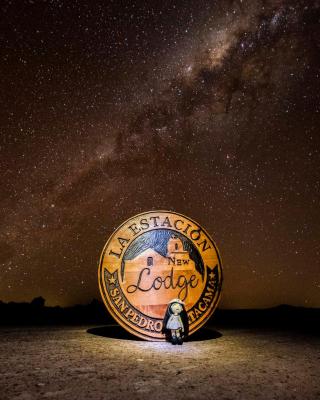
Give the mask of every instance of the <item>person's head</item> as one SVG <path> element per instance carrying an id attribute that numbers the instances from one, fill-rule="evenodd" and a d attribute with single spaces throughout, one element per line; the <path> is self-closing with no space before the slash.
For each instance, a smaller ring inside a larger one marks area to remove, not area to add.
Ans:
<path id="1" fill-rule="evenodd" d="M 178 315 L 182 312 L 183 308 L 181 304 L 177 302 L 173 302 L 170 307 L 172 312 L 174 315 Z"/>

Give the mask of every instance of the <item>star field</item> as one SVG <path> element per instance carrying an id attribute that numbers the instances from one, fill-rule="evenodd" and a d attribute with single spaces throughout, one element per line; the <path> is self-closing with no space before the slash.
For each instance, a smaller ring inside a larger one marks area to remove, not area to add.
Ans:
<path id="1" fill-rule="evenodd" d="M 319 158 L 320 86 L 319 31 L 320 3 L 316 1 L 254 0 L 132 2 L 102 1 L 5 1 L 0 5 L 4 23 L 1 29 L 1 122 L 0 263 L 0 300 L 28 301 L 41 294 L 52 305 L 67 305 L 86 302 L 99 297 L 97 283 L 97 264 L 103 245 L 115 228 L 132 215 L 152 209 L 166 209 L 183 213 L 201 223 L 215 240 L 222 255 L 224 274 L 223 307 L 264 307 L 285 304 L 320 307 L 319 225 Z"/>

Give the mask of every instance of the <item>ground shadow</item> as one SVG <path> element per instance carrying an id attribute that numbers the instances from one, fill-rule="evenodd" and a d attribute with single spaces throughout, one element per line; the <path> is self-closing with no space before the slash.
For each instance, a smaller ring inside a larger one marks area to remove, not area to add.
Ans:
<path id="1" fill-rule="evenodd" d="M 87 333 L 93 334 L 93 335 L 111 338 L 126 340 L 143 341 L 143 340 L 133 335 L 125 330 L 125 329 L 118 325 L 106 325 L 106 326 L 91 328 L 87 330 Z M 202 328 L 189 337 L 187 338 L 186 342 L 203 341 L 212 340 L 220 338 L 222 335 L 221 333 L 211 328 Z"/>
<path id="2" fill-rule="evenodd" d="M 186 342 L 203 341 L 218 339 L 218 338 L 222 337 L 222 333 L 213 329 L 214 328 L 205 327 L 203 328 L 201 328 L 189 337 L 187 338 Z"/>
<path id="3" fill-rule="evenodd" d="M 87 332 L 88 333 L 98 336 L 102 336 L 103 337 L 119 339 L 128 340 L 143 341 L 143 339 L 141 339 L 135 336 L 128 332 L 123 328 L 121 326 L 117 325 L 110 324 L 105 326 L 92 328 L 88 329 Z"/>

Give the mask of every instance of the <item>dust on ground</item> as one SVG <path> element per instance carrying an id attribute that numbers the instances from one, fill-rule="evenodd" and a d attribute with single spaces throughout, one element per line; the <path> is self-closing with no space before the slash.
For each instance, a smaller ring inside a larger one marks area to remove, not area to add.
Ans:
<path id="1" fill-rule="evenodd" d="M 175 347 L 169 343 L 150 342 L 101 336 L 87 332 L 88 327 L 44 327 L 20 328 L 0 328 L 0 400 L 64 399 L 94 400 L 111 399 L 224 399 L 248 400 L 255 399 L 294 399 L 315 400 L 320 399 L 320 338 L 310 335 L 295 334 L 286 332 L 261 331 L 238 329 L 219 329 L 207 328 L 206 340 L 191 341 Z M 115 328 L 109 327 L 110 332 Z"/>

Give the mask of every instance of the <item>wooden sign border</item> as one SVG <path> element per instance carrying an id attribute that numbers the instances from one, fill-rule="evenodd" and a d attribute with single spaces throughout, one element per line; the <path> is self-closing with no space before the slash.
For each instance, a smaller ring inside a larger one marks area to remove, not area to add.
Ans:
<path id="1" fill-rule="evenodd" d="M 134 215 L 127 219 L 120 225 L 119 225 L 109 237 L 103 248 L 99 259 L 98 270 L 98 279 L 99 289 L 103 302 L 107 309 L 110 315 L 114 318 L 117 323 L 130 333 L 145 340 L 161 342 L 165 341 L 165 337 L 160 339 L 151 337 L 138 332 L 122 321 L 122 319 L 115 312 L 109 303 L 105 298 L 104 293 L 104 286 L 102 280 L 103 278 L 101 273 L 103 265 L 102 264 L 105 252 L 114 236 L 115 232 L 119 230 L 130 221 L 149 213 L 165 213 L 174 214 L 192 222 L 196 225 L 201 227 L 201 230 L 205 233 L 212 243 L 216 252 L 219 263 L 219 270 L 220 274 L 219 286 L 215 294 L 216 297 L 215 302 L 210 305 L 211 310 L 208 312 L 207 316 L 200 321 L 199 324 L 192 328 L 189 333 L 190 336 L 203 326 L 214 313 L 221 298 L 223 278 L 222 261 L 221 256 L 216 243 L 204 228 L 197 222 L 193 219 L 181 213 L 167 210 L 149 210 L 144 212 Z"/>

